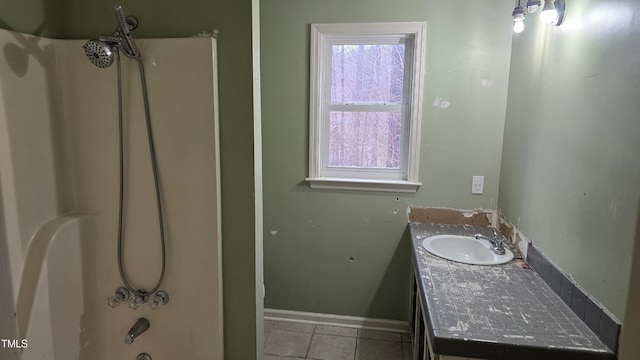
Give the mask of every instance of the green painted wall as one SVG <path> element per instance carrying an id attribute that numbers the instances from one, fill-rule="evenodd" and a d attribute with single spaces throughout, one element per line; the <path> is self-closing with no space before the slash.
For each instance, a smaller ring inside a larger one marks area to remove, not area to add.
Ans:
<path id="1" fill-rule="evenodd" d="M 219 83 L 222 197 L 225 345 L 225 357 L 231 359 L 251 359 L 261 352 L 256 339 L 262 337 L 251 330 L 256 328 L 256 313 L 260 311 L 260 302 L 256 300 L 256 282 L 261 276 L 262 268 L 255 264 L 262 254 L 256 254 L 256 243 L 254 201 L 254 143 L 252 71 L 252 1 L 194 0 L 179 1 L 157 0 L 128 1 L 122 0 L 122 4 L 128 14 L 135 15 L 141 23 L 133 36 L 140 37 L 188 37 L 203 31 L 221 30 L 218 37 Z M 61 2 L 54 0 L 0 0 L 0 27 L 55 37 L 70 38 L 92 38 L 113 32 L 116 24 L 111 8 L 114 0 L 66 0 Z M 41 30 L 41 22 L 47 25 Z"/>
<path id="2" fill-rule="evenodd" d="M 493 1 L 491 10 L 482 2 L 403 0 L 398 1 L 368 0 L 339 1 L 262 0 L 261 5 L 262 105 L 264 180 L 264 253 L 266 294 L 265 307 L 270 308 L 393 319 L 406 319 L 410 262 L 406 209 L 409 204 L 468 208 L 496 208 L 511 45 L 511 20 L 512 0 Z M 336 22 L 380 22 L 385 21 L 427 21 L 427 70 L 423 117 L 420 180 L 424 183 L 416 195 L 365 192 L 310 190 L 304 179 L 308 174 L 309 31 L 311 23 Z M 471 195 L 471 175 L 485 175 L 485 195 Z M 451 103 L 446 109 L 433 104 L 440 98 Z"/>
<path id="3" fill-rule="evenodd" d="M 31 34 L 50 37 L 60 37 L 63 31 L 62 14 L 63 6 L 51 0 L 0 0 L 0 28 Z"/>
<path id="4" fill-rule="evenodd" d="M 640 3 L 633 0 L 587 0 L 567 2 L 567 22 L 559 28 L 545 27 L 536 19 L 528 18 L 525 33 L 514 36 L 503 152 L 499 207 L 550 259 L 574 277 L 576 281 L 620 319 L 624 317 L 638 202 L 640 195 L 640 61 L 638 50 L 640 46 Z"/>

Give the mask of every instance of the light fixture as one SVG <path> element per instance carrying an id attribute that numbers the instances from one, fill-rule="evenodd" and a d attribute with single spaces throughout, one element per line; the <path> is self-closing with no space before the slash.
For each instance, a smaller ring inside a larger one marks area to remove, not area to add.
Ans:
<path id="1" fill-rule="evenodd" d="M 528 0 L 526 6 L 528 14 L 529 13 L 533 13 L 537 12 L 541 4 L 541 1 L 539 0 Z"/>
<path id="2" fill-rule="evenodd" d="M 540 12 L 540 18 L 541 22 L 557 26 L 561 25 L 565 16 L 565 0 L 545 0 L 541 11 Z M 516 5 L 512 13 L 512 18 L 514 22 L 513 31 L 516 33 L 522 33 L 525 29 L 525 17 L 527 13 L 535 13 L 540 7 L 542 1 L 528 0 L 526 4 L 526 11 L 521 5 L 522 0 L 516 0 Z"/>
<path id="3" fill-rule="evenodd" d="M 561 24 L 564 18 L 565 5 L 564 0 L 545 0 L 544 6 L 540 14 L 540 20 L 544 23 L 550 24 L 558 26 Z"/>
<path id="4" fill-rule="evenodd" d="M 525 27 L 524 21 L 525 19 L 525 12 L 521 5 L 520 4 L 520 0 L 518 0 L 517 6 L 514 9 L 512 13 L 512 17 L 514 22 L 514 26 L 513 29 L 515 33 L 521 33 L 524 31 Z"/>

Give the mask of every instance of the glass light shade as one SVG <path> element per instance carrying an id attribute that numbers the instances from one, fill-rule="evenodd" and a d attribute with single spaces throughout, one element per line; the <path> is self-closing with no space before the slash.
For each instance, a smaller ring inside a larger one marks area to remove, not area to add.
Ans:
<path id="1" fill-rule="evenodd" d="M 558 17 L 558 12 L 554 4 L 554 0 L 546 0 L 544 6 L 540 15 L 540 19 L 543 23 L 547 23 L 548 24 L 554 22 Z"/>
<path id="2" fill-rule="evenodd" d="M 524 30 L 525 29 L 525 25 L 523 20 L 516 20 L 515 22 L 514 20 L 514 25 L 513 29 L 515 33 L 522 33 Z"/>
<path id="3" fill-rule="evenodd" d="M 541 1 L 539 0 L 529 0 L 526 5 L 527 11 L 529 13 L 533 13 L 537 12 L 541 4 Z"/>

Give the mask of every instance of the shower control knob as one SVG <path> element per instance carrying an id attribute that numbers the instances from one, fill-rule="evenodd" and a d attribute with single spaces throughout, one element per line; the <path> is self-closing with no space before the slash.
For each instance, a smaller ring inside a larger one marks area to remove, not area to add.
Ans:
<path id="1" fill-rule="evenodd" d="M 149 295 L 143 290 L 138 290 L 134 297 L 133 297 L 129 303 L 129 308 L 136 310 L 142 303 L 146 303 L 149 299 Z"/>
<path id="2" fill-rule="evenodd" d="M 129 308 L 133 309 L 134 310 L 138 308 L 143 301 L 143 298 L 137 295 L 129 302 Z"/>
<path id="3" fill-rule="evenodd" d="M 130 296 L 130 295 L 129 291 L 125 288 L 124 287 L 120 287 L 115 291 L 115 295 L 108 298 L 108 305 L 114 308 L 121 304 L 123 302 L 128 300 Z"/>
<path id="4" fill-rule="evenodd" d="M 167 292 L 163 290 L 160 290 L 155 293 L 153 301 L 149 304 L 152 310 L 156 310 L 162 305 L 166 304 L 169 300 L 169 296 Z"/>

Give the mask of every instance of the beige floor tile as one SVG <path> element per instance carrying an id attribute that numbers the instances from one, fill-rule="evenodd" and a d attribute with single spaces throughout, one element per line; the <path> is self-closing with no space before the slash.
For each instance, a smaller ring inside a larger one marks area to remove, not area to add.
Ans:
<path id="1" fill-rule="evenodd" d="M 294 332 L 313 333 L 316 325 L 310 324 L 290 322 L 278 321 L 274 321 L 272 326 L 274 330 L 275 329 L 290 331 Z"/>
<path id="2" fill-rule="evenodd" d="M 315 333 L 320 334 L 334 335 L 341 336 L 353 337 L 357 337 L 358 330 L 355 328 L 343 327 L 339 326 L 317 325 L 316 328 Z"/>
<path id="3" fill-rule="evenodd" d="M 309 359 L 328 360 L 353 360 L 356 348 L 356 338 L 352 337 L 346 337 L 322 334 L 314 334 L 307 358 Z"/>
<path id="4" fill-rule="evenodd" d="M 271 331 L 273 327 L 273 321 L 265 320 L 264 323 L 264 340 L 265 344 Z"/>
<path id="5" fill-rule="evenodd" d="M 272 328 L 275 322 L 276 321 L 268 320 L 264 320 L 264 327 L 265 329 L 269 329 Z"/>
<path id="6" fill-rule="evenodd" d="M 360 329 L 359 332 L 358 337 L 363 339 L 382 340 L 402 342 L 402 338 L 401 333 L 390 332 L 373 330 L 364 329 Z"/>
<path id="7" fill-rule="evenodd" d="M 355 359 L 358 360 L 403 360 L 403 350 L 401 342 L 380 340 L 364 339 L 358 339 L 358 341 Z"/>
<path id="8" fill-rule="evenodd" d="M 265 342 L 264 350 L 265 354 L 274 355 L 300 357 L 304 358 L 306 355 L 311 341 L 312 333 L 294 332 L 273 328 Z"/>

